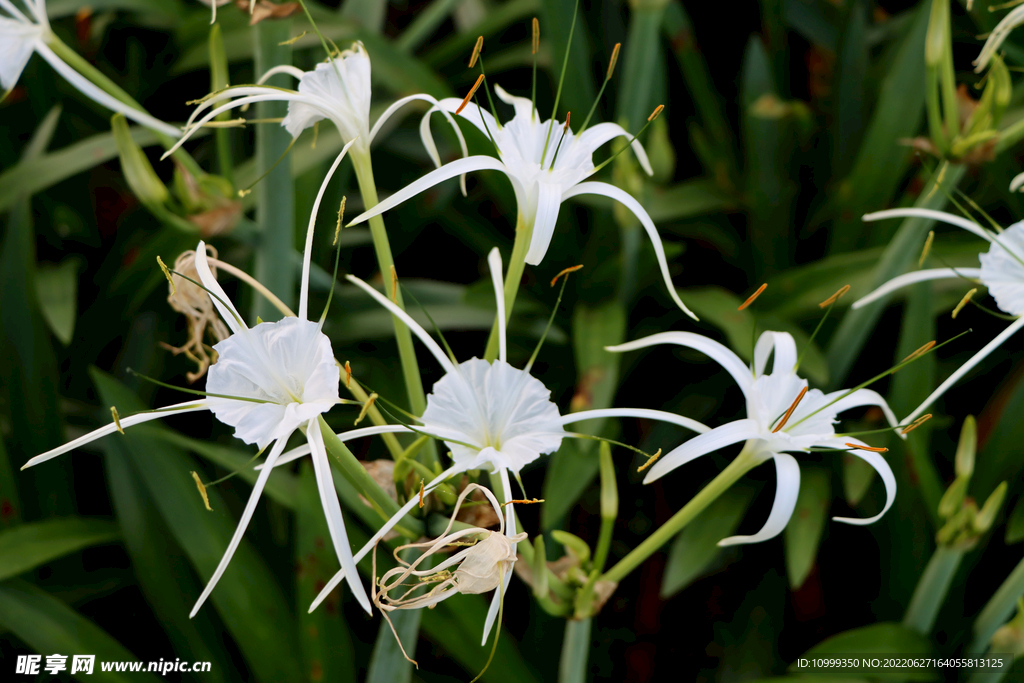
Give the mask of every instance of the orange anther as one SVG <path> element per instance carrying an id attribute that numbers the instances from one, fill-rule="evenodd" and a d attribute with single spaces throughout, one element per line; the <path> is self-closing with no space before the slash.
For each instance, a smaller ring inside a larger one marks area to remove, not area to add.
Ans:
<path id="1" fill-rule="evenodd" d="M 737 311 L 743 311 L 753 303 L 767 287 L 767 283 L 763 283 L 745 302 L 738 307 Z"/>

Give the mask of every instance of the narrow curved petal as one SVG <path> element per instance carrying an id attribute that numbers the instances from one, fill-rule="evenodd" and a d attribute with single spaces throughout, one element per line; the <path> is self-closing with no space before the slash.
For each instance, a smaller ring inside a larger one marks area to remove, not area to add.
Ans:
<path id="1" fill-rule="evenodd" d="M 615 417 L 626 417 L 657 420 L 686 428 L 699 433 L 711 432 L 711 428 L 696 420 L 664 411 L 649 409 L 625 408 L 610 408 L 583 411 L 562 416 L 558 422 L 563 426 L 585 420 Z"/>
<path id="2" fill-rule="evenodd" d="M 629 132 L 617 124 L 609 122 L 594 125 L 578 135 L 580 144 L 593 151 L 612 139 L 619 137 L 634 138 Z M 641 166 L 648 175 L 653 175 L 653 170 L 643 147 L 638 140 L 632 139 L 631 147 Z"/>
<path id="3" fill-rule="evenodd" d="M 202 285 L 212 294 L 211 298 L 219 313 L 233 333 L 246 333 L 248 329 L 242 318 L 210 270 L 204 241 L 200 240 L 198 244 L 195 259 L 195 265 Z"/>
<path id="4" fill-rule="evenodd" d="M 402 320 L 435 357 L 446 372 L 455 372 L 455 367 L 441 348 L 424 329 L 403 310 L 362 280 L 352 275 L 346 275 L 348 280 L 368 293 L 395 316 Z"/>
<path id="5" fill-rule="evenodd" d="M 231 560 L 253 515 L 263 489 L 276 461 L 283 451 L 286 444 L 287 438 L 283 438 L 276 441 L 266 460 L 267 467 L 261 471 L 251 493 L 238 525 L 221 560 L 189 615 L 190 619 L 194 617 L 219 581 Z"/>
<path id="6" fill-rule="evenodd" d="M 304 72 L 300 69 L 291 65 L 278 65 L 266 71 L 257 82 L 257 85 L 262 85 L 273 76 L 278 74 L 283 73 L 291 76 L 297 80 L 301 80 L 304 74 Z"/>
<path id="7" fill-rule="evenodd" d="M 890 426 L 895 427 L 898 423 L 894 414 L 883 397 L 873 390 L 861 388 L 846 396 L 847 391 L 838 391 L 824 396 L 824 404 L 830 404 L 831 412 L 838 413 L 857 407 L 866 406 L 876 406 L 882 410 Z"/>
<path id="8" fill-rule="evenodd" d="M 313 206 L 308 224 L 303 257 L 303 263 L 300 284 L 300 298 L 297 318 L 308 320 L 308 283 L 311 264 L 311 255 L 314 229 L 320 205 L 327 187 L 335 172 L 351 146 L 355 143 L 356 139 L 346 143 L 327 173 L 320 187 Z"/>
<path id="9" fill-rule="evenodd" d="M 0 87 L 5 91 L 12 90 L 19 80 L 20 76 L 35 50 L 35 46 L 40 30 L 37 26 L 26 21 L 19 21 L 0 16 Z"/>
<path id="10" fill-rule="evenodd" d="M 534 265 L 539 264 L 546 254 L 552 238 L 562 200 L 562 191 L 559 185 L 541 182 L 538 187 L 537 206 L 532 232 L 531 240 L 525 260 L 527 264 Z"/>
<path id="11" fill-rule="evenodd" d="M 940 268 L 915 271 L 893 278 L 872 292 L 853 303 L 852 308 L 857 309 L 875 301 L 901 288 L 912 284 L 931 280 L 962 277 L 963 278 L 979 278 L 981 274 L 980 268 Z"/>
<path id="12" fill-rule="evenodd" d="M 476 170 L 495 170 L 506 173 L 507 169 L 499 160 L 492 157 L 479 155 L 457 160 L 449 163 L 429 173 L 388 197 L 377 205 L 361 214 L 348 224 L 349 226 L 357 224 L 382 213 L 400 204 L 414 196 L 448 179 Z"/>
<path id="13" fill-rule="evenodd" d="M 488 255 L 488 262 L 496 300 L 499 343 L 499 360 L 505 363 L 507 354 L 506 333 L 506 318 L 504 294 L 502 279 L 502 260 L 498 248 L 494 247 Z"/>
<path id="14" fill-rule="evenodd" d="M 27 24 L 33 23 L 20 11 L 20 9 L 9 0 L 0 0 L 0 7 L 12 15 L 18 23 Z"/>
<path id="15" fill-rule="evenodd" d="M 378 118 L 370 132 L 368 144 L 373 141 L 383 125 L 392 115 L 407 104 L 414 101 L 423 101 L 433 105 L 429 112 L 439 111 L 451 126 L 457 137 L 464 157 L 468 157 L 468 148 L 461 130 L 450 113 L 443 108 L 438 107 L 438 101 L 430 95 L 422 94 L 415 94 L 401 98 L 388 107 Z M 428 135 L 424 138 L 422 122 L 420 132 L 427 151 L 436 167 L 441 167 L 440 158 L 432 137 L 429 133 L 429 119 L 427 119 L 427 131 Z"/>
<path id="16" fill-rule="evenodd" d="M 980 74 L 1013 29 L 1024 23 L 1024 6 L 1018 6 L 1005 16 L 996 26 L 989 35 L 978 57 L 974 60 L 975 72 Z"/>
<path id="17" fill-rule="evenodd" d="M 499 85 L 495 83 L 494 88 L 495 92 L 499 99 L 508 104 L 512 105 L 515 111 L 515 116 L 528 120 L 535 115 L 539 120 L 539 115 L 531 99 L 512 95 L 507 92 Z"/>
<path id="18" fill-rule="evenodd" d="M 307 427 L 307 438 L 311 451 L 315 475 L 322 505 L 325 512 L 329 530 L 341 568 L 349 578 L 349 586 L 356 599 L 368 614 L 372 613 L 370 602 L 357 572 L 333 478 L 320 426 L 319 419 L 311 419 Z"/>
<path id="19" fill-rule="evenodd" d="M 660 344 L 675 344 L 695 349 L 706 355 L 723 367 L 734 379 L 746 398 L 749 398 L 749 392 L 755 382 L 752 372 L 736 354 L 720 343 L 702 335 L 688 332 L 662 332 L 640 339 L 614 346 L 605 347 L 607 351 L 622 352 L 634 350 Z"/>
<path id="20" fill-rule="evenodd" d="M 22 466 L 22 470 L 41 463 L 76 449 L 86 444 L 119 431 L 117 423 L 111 423 L 45 453 L 33 457 Z M 191 401 L 173 405 L 153 411 L 140 413 L 119 419 L 121 429 L 170 415 L 209 409 L 209 400 L 204 400 Z"/>
<path id="21" fill-rule="evenodd" d="M 911 208 L 903 208 L 901 209 L 892 209 L 866 214 L 862 217 L 862 221 L 869 222 L 890 218 L 905 217 L 916 217 L 939 221 L 964 229 L 990 242 L 994 240 L 992 235 L 976 223 L 965 218 L 948 213 L 929 209 Z"/>
<path id="22" fill-rule="evenodd" d="M 784 453 L 773 454 L 777 476 L 777 487 L 775 499 L 767 521 L 760 531 L 750 536 L 735 536 L 724 539 L 717 543 L 721 547 L 742 544 L 756 543 L 770 539 L 780 534 L 789 521 L 795 508 L 800 486 L 800 472 L 798 463 L 791 455 Z"/>
<path id="23" fill-rule="evenodd" d="M 418 504 L 418 497 L 413 497 L 374 534 L 369 540 L 354 556 L 354 561 L 357 563 L 365 557 L 382 538 L 407 514 Z M 320 604 L 346 576 L 344 568 L 332 577 L 310 605 L 308 612 L 312 613 Z M 439 484 L 455 474 L 460 473 L 460 468 L 453 466 L 424 486 L 424 494 L 429 493 Z"/>
<path id="24" fill-rule="evenodd" d="M 594 194 L 606 196 L 620 202 L 629 209 L 640 221 L 652 242 L 664 281 L 672 298 L 679 307 L 694 320 L 698 320 L 697 316 L 690 311 L 681 300 L 672 282 L 660 236 L 651 218 L 639 202 L 626 192 L 610 184 L 599 182 L 583 182 L 569 189 L 561 195 L 563 200 L 582 194 Z"/>
<path id="25" fill-rule="evenodd" d="M 794 370 L 797 359 L 796 344 L 791 334 L 783 332 L 766 331 L 759 338 L 755 346 L 753 368 L 755 376 L 761 376 L 764 372 L 768 357 L 774 349 L 773 374 L 788 373 Z"/>
<path id="26" fill-rule="evenodd" d="M 917 417 L 947 390 L 1005 341 L 1024 326 L 1024 316 L 1021 316 L 957 370 L 938 387 L 909 415 L 904 419 L 903 423 L 911 422 Z"/>
<path id="27" fill-rule="evenodd" d="M 419 131 L 422 142 L 436 167 L 440 168 L 441 162 L 432 133 L 430 126 L 431 114 L 436 111 L 440 111 L 453 126 L 459 139 L 464 158 L 468 156 L 468 150 L 461 130 L 450 116 L 450 112 L 454 112 L 457 108 L 445 104 L 457 98 L 444 98 L 422 116 L 419 126 Z M 460 189 L 464 197 L 468 195 L 466 184 L 466 174 L 461 174 L 460 179 Z"/>
<path id="28" fill-rule="evenodd" d="M 879 520 L 888 510 L 895 500 L 897 485 L 893 472 L 884 458 L 878 453 L 867 450 L 854 449 L 849 452 L 867 462 L 880 476 L 885 486 L 886 492 L 886 502 L 881 512 L 871 518 L 857 518 L 833 517 L 834 521 L 857 525 L 867 525 Z M 833 439 L 823 445 L 839 448 L 847 449 L 846 443 L 852 443 L 862 446 L 866 446 L 860 440 L 848 437 Z"/>
<path id="29" fill-rule="evenodd" d="M 759 424 L 753 419 L 742 419 L 712 429 L 689 440 L 659 459 L 652 467 L 644 479 L 643 484 L 649 484 L 675 469 L 701 456 L 739 442 L 757 438 L 760 433 Z"/>
<path id="30" fill-rule="evenodd" d="M 339 441 L 344 442 L 364 437 L 388 433 L 405 433 L 413 431 L 402 425 L 381 425 L 377 426 L 358 429 L 337 434 Z M 275 468 L 285 465 L 311 453 L 309 444 L 305 444 L 287 452 L 278 459 Z M 266 464 L 261 464 L 254 467 L 255 470 L 263 469 Z"/>
<path id="31" fill-rule="evenodd" d="M 176 127 L 159 120 L 147 113 L 134 108 L 121 102 L 101 89 L 76 71 L 62 60 L 42 41 L 36 41 L 35 50 L 64 78 L 78 90 L 101 105 L 115 112 L 120 113 L 139 124 L 170 137 L 177 137 L 181 131 Z"/>
<path id="32" fill-rule="evenodd" d="M 511 576 L 511 568 L 505 575 L 500 590 L 495 591 L 488 609 L 483 630 L 481 646 L 486 645 L 491 630 L 499 612 L 501 601 L 507 591 Z M 509 504 L 512 498 L 508 472 L 507 468 L 501 468 L 500 472 L 503 489 L 503 497 L 505 504 L 505 513 L 506 517 L 505 530 L 506 536 L 514 536 L 516 532 L 514 505 Z M 511 545 L 512 552 L 515 553 L 517 545 L 514 541 Z"/>

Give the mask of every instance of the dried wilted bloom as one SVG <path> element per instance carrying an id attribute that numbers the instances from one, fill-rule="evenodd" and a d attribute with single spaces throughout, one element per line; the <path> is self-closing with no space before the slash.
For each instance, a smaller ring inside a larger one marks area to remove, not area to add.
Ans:
<path id="1" fill-rule="evenodd" d="M 501 508 L 492 492 L 477 484 L 471 484 L 460 494 L 448 525 L 440 537 L 435 540 L 403 545 L 394 550 L 394 556 L 400 566 L 390 570 L 374 581 L 371 592 L 373 602 L 382 612 L 395 632 L 387 613 L 395 610 L 429 608 L 457 593 L 480 594 L 498 589 L 516 561 L 515 544 L 526 539 L 526 532 L 508 536 Z M 484 528 L 474 527 L 449 533 L 466 498 L 476 491 L 482 492 L 498 518 L 499 531 L 495 532 Z M 429 569 L 418 569 L 427 558 L 453 549 L 458 551 Z M 402 550 L 425 549 L 422 554 L 410 563 L 401 557 Z M 374 574 L 376 578 L 376 555 L 374 554 Z M 415 663 L 402 647 L 405 657 Z M 420 590 L 428 587 L 428 591 L 424 593 Z"/>
<path id="2" fill-rule="evenodd" d="M 211 353 L 216 355 L 213 349 L 203 343 L 204 336 L 208 329 L 211 336 L 218 342 L 227 338 L 230 334 L 225 324 L 218 316 L 210 295 L 200 287 L 177 274 L 173 274 L 167 301 L 174 310 L 186 316 L 189 332 L 189 340 L 179 348 L 165 343 L 161 345 L 175 354 L 183 353 L 198 366 L 197 372 L 185 373 L 189 383 L 193 383 L 205 374 L 211 362 Z M 189 250 L 179 255 L 174 264 L 173 270 L 184 275 L 197 283 L 200 279 L 195 264 L 195 250 Z M 208 256 L 217 259 L 217 251 L 212 245 L 206 245 Z M 216 278 L 216 269 L 211 266 L 211 271 Z"/>

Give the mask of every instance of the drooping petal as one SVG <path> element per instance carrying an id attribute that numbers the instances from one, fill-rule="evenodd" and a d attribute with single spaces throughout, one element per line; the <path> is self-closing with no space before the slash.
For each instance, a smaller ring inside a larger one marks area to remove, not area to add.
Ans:
<path id="1" fill-rule="evenodd" d="M 356 569 L 331 471 L 326 449 L 318 419 L 311 419 L 307 426 L 307 438 L 311 451 L 315 474 L 322 505 L 324 509 L 330 533 L 341 568 L 349 578 L 349 586 L 358 601 L 368 614 L 372 612 L 370 603 Z"/>
<path id="2" fill-rule="evenodd" d="M 852 308 L 857 309 L 875 301 L 901 288 L 915 283 L 939 279 L 954 278 L 979 278 L 981 274 L 980 268 L 941 268 L 915 271 L 898 276 L 890 280 L 869 294 L 854 302 Z"/>
<path id="3" fill-rule="evenodd" d="M 686 306 L 679 297 L 672 282 L 660 236 L 651 218 L 639 202 L 626 192 L 610 184 L 598 182 L 584 182 L 566 190 L 562 196 L 563 201 L 571 197 L 584 194 L 593 194 L 606 196 L 620 202 L 630 210 L 640 221 L 652 243 L 658 261 L 662 276 L 671 296 L 677 305 L 694 320 L 699 319 Z"/>
<path id="4" fill-rule="evenodd" d="M 789 521 L 795 508 L 800 486 L 800 471 L 797 461 L 791 455 L 784 453 L 773 454 L 777 476 L 777 486 L 775 498 L 768 519 L 762 529 L 752 536 L 735 536 L 724 539 L 717 543 L 721 547 L 742 544 L 756 543 L 770 539 L 780 534 Z"/>
<path id="5" fill-rule="evenodd" d="M 588 149 L 592 153 L 605 143 L 617 137 L 634 138 L 629 132 L 617 124 L 609 122 L 594 125 L 578 135 L 580 145 Z M 632 139 L 631 147 L 641 166 L 648 175 L 653 175 L 653 170 L 643 147 L 638 140 Z"/>
<path id="6" fill-rule="evenodd" d="M 563 426 L 584 420 L 614 417 L 628 417 L 644 419 L 650 419 L 677 425 L 699 433 L 711 432 L 711 428 L 696 420 L 664 411 L 649 409 L 625 408 L 610 408 L 608 409 L 597 409 L 571 413 L 561 417 L 559 421 Z"/>
<path id="7" fill-rule="evenodd" d="M 1024 316 L 1017 319 L 976 354 L 953 373 L 938 387 L 909 415 L 900 424 L 911 422 L 966 374 L 1005 341 L 1012 336 L 1024 326 Z"/>
<path id="8" fill-rule="evenodd" d="M 266 460 L 267 467 L 261 471 L 251 493 L 238 525 L 221 560 L 189 615 L 190 619 L 194 617 L 221 578 L 232 558 L 253 515 L 260 496 L 277 459 L 283 451 L 286 444 L 287 438 L 282 438 L 275 443 Z"/>
<path id="9" fill-rule="evenodd" d="M 751 371 L 737 355 L 720 343 L 702 335 L 688 332 L 662 332 L 640 339 L 614 346 L 605 347 L 607 351 L 622 352 L 634 350 L 660 344 L 675 344 L 695 349 L 706 355 L 723 367 L 734 379 L 746 398 L 749 398 L 749 393 L 754 383 L 754 378 Z"/>
<path id="10" fill-rule="evenodd" d="M 134 108 L 118 100 L 101 89 L 76 71 L 62 60 L 41 40 L 36 40 L 34 49 L 67 81 L 86 96 L 112 111 L 120 113 L 139 124 L 170 137 L 176 137 L 181 133 L 178 128 L 159 120 L 147 113 Z"/>
<path id="11" fill-rule="evenodd" d="M 498 615 L 501 601 L 507 591 L 511 576 L 511 568 L 503 577 L 500 589 L 495 591 L 490 604 L 483 629 L 481 647 L 486 644 L 491 629 Z M 506 519 L 504 527 L 505 535 L 509 537 L 516 535 L 516 530 L 514 506 L 509 504 L 512 499 L 512 491 L 507 470 L 503 468 L 501 472 L 501 478 L 503 489 L 503 501 L 505 505 L 505 511 Z M 511 546 L 512 553 L 515 554 L 517 543 L 513 542 Z"/>
<path id="12" fill-rule="evenodd" d="M 990 33 L 978 57 L 974 60 L 975 72 L 980 74 L 1013 29 L 1024 23 L 1024 6 L 1018 6 L 1005 16 Z"/>
<path id="13" fill-rule="evenodd" d="M 421 341 L 434 356 L 445 371 L 450 372 L 455 370 L 455 366 L 441 348 L 425 330 L 403 310 L 362 280 L 352 275 L 346 275 L 348 280 L 368 293 L 395 316 L 402 320 Z"/>
<path id="14" fill-rule="evenodd" d="M 320 205 L 327 187 L 335 172 L 351 146 L 355 143 L 355 139 L 346 143 L 327 173 L 320 187 L 313 206 L 308 224 L 303 257 L 303 263 L 300 284 L 300 295 L 298 317 L 304 320 L 308 319 L 308 283 L 311 264 L 311 257 L 314 229 Z"/>
<path id="15" fill-rule="evenodd" d="M 654 463 L 642 483 L 649 484 L 675 469 L 701 456 L 739 442 L 757 438 L 760 433 L 759 424 L 753 419 L 742 419 L 715 428 L 707 432 L 698 435 L 674 449 Z"/>
<path id="16" fill-rule="evenodd" d="M 976 223 L 968 219 L 948 213 L 929 209 L 913 208 L 900 208 L 887 210 L 866 214 L 861 219 L 868 222 L 897 217 L 916 217 L 939 221 L 962 228 L 988 241 L 992 241 L 992 235 Z"/>
<path id="17" fill-rule="evenodd" d="M 773 374 L 793 372 L 797 359 L 795 340 L 789 333 L 783 332 L 765 331 L 759 338 L 755 346 L 753 367 L 755 375 L 759 377 L 764 374 L 765 367 L 769 356 L 774 349 Z"/>
<path id="18" fill-rule="evenodd" d="M 494 88 L 495 92 L 499 99 L 508 104 L 512 105 L 515 111 L 515 117 L 529 120 L 534 117 L 539 120 L 539 114 L 536 110 L 531 99 L 512 95 L 507 92 L 499 85 L 495 84 Z"/>
<path id="19" fill-rule="evenodd" d="M 531 242 L 525 260 L 527 264 L 534 265 L 539 264 L 546 254 L 552 238 L 562 200 L 562 191 L 560 185 L 544 182 L 538 182 L 537 205 L 532 231 Z"/>
<path id="20" fill-rule="evenodd" d="M 153 411 L 140 413 L 119 419 L 121 429 L 170 415 L 209 409 L 210 401 L 204 399 L 172 405 Z M 117 423 L 111 423 L 45 453 L 33 457 L 22 466 L 22 470 L 34 466 L 80 447 L 86 444 L 119 431 Z"/>
<path id="21" fill-rule="evenodd" d="M 496 299 L 499 347 L 499 360 L 506 363 L 506 318 L 504 294 L 502 279 L 502 260 L 498 248 L 494 247 L 488 255 L 488 262 Z"/>
<path id="22" fill-rule="evenodd" d="M 407 104 L 414 101 L 423 101 L 434 105 L 430 111 L 438 111 L 442 114 L 453 129 L 457 137 L 464 157 L 468 157 L 468 149 L 461 130 L 450 113 L 443 108 L 438 107 L 438 101 L 430 95 L 422 94 L 415 94 L 401 98 L 388 107 L 378 118 L 370 132 L 367 145 L 373 141 L 386 121 L 396 112 Z M 432 137 L 429 132 L 429 119 L 427 119 L 427 135 L 423 136 L 424 130 L 421 121 L 421 136 L 428 153 L 437 168 L 441 166 L 440 158 Z"/>
<path id="23" fill-rule="evenodd" d="M 354 556 L 354 562 L 358 562 L 364 558 L 383 537 L 401 521 L 418 503 L 418 497 L 413 497 L 374 534 L 369 540 Z M 316 608 L 346 576 L 344 568 L 332 577 L 310 605 L 308 612 L 312 613 Z M 436 486 L 455 474 L 461 471 L 459 467 L 453 466 L 439 475 L 430 482 L 424 486 L 424 494 L 431 493 Z"/>
<path id="24" fill-rule="evenodd" d="M 305 72 L 295 66 L 284 64 L 286 65 L 278 65 L 269 69 L 261 76 L 257 82 L 257 85 L 262 85 L 272 77 L 278 74 L 283 73 L 291 76 L 297 80 L 301 80 Z"/>
<path id="25" fill-rule="evenodd" d="M 494 170 L 506 172 L 505 166 L 497 159 L 487 156 L 473 156 L 451 162 L 429 173 L 386 198 L 380 203 L 356 217 L 348 226 L 358 224 L 374 216 L 379 215 L 424 191 L 448 179 L 476 170 Z"/>
<path id="26" fill-rule="evenodd" d="M 344 442 L 364 437 L 388 433 L 407 433 L 413 431 L 402 425 L 381 425 L 357 429 L 337 434 L 339 441 Z M 309 444 L 304 444 L 283 454 L 278 460 L 275 466 L 280 467 L 311 453 Z M 254 467 L 255 471 L 263 468 L 266 464 L 261 464 Z"/>
<path id="27" fill-rule="evenodd" d="M 895 427 L 898 423 L 894 414 L 883 397 L 873 390 L 861 388 L 846 396 L 846 391 L 833 392 L 824 396 L 824 403 L 831 404 L 830 410 L 836 414 L 856 407 L 867 406 L 876 406 L 882 410 L 890 426 Z"/>
<path id="28" fill-rule="evenodd" d="M 888 510 L 894 502 L 897 488 L 895 477 L 890 467 L 884 458 L 878 453 L 867 450 L 854 449 L 849 452 L 865 461 L 879 474 L 885 486 L 886 492 L 886 502 L 882 510 L 876 515 L 869 518 L 832 517 L 834 521 L 857 525 L 867 525 L 879 520 Z M 852 443 L 862 446 L 866 445 L 858 439 L 849 437 L 840 437 L 823 444 L 824 445 L 842 449 L 847 449 L 846 443 Z"/>
<path id="29" fill-rule="evenodd" d="M 236 334 L 245 333 L 248 329 L 242 317 L 235 308 L 223 289 L 214 277 L 210 269 L 206 252 L 205 242 L 200 240 L 196 251 L 195 262 L 196 270 L 200 278 L 201 283 L 209 292 L 216 308 L 232 332 Z"/>
<path id="30" fill-rule="evenodd" d="M 440 168 L 441 162 L 430 126 L 431 114 L 436 111 L 440 111 L 445 115 L 446 119 L 450 118 L 449 112 L 455 112 L 460 102 L 457 98 L 444 98 L 428 110 L 421 119 L 419 126 L 420 137 L 423 144 L 436 167 Z M 458 125 L 451 121 L 458 136 L 464 157 L 468 157 L 468 149 Z M 460 177 L 460 189 L 463 196 L 467 196 L 466 177 L 463 173 Z"/>

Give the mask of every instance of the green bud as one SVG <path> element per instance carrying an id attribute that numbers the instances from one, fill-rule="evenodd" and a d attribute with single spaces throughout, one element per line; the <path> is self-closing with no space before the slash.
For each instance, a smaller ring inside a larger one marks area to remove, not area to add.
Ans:
<path id="1" fill-rule="evenodd" d="M 547 597 L 549 590 L 546 555 L 546 550 L 543 535 L 539 534 L 534 539 L 534 557 L 532 565 L 533 591 L 534 595 L 539 598 L 543 598 Z"/>
<path id="2" fill-rule="evenodd" d="M 602 519 L 613 520 L 618 516 L 618 499 L 616 475 L 612 458 L 610 444 L 602 441 L 599 448 L 601 486 L 601 495 L 600 502 Z"/>
<path id="3" fill-rule="evenodd" d="M 948 0 L 932 0 L 931 9 L 925 44 L 925 65 L 930 68 L 937 68 L 948 46 L 946 41 L 949 18 L 949 5 Z"/>
<path id="4" fill-rule="evenodd" d="M 944 519 L 948 519 L 955 515 L 961 508 L 966 495 L 967 489 L 970 481 L 969 477 L 957 477 L 951 485 L 949 486 L 939 502 L 938 511 L 939 515 Z"/>
<path id="5" fill-rule="evenodd" d="M 978 534 L 982 534 L 989 530 L 993 524 L 1005 498 L 1007 490 L 1007 481 L 1002 481 L 985 502 L 973 521 L 973 527 Z"/>
<path id="6" fill-rule="evenodd" d="M 977 444 L 977 430 L 976 421 L 973 416 L 969 415 L 964 420 L 955 457 L 955 470 L 957 477 L 971 477 L 974 468 Z"/>
<path id="7" fill-rule="evenodd" d="M 587 562 L 590 558 L 590 549 L 584 540 L 568 532 L 558 530 L 554 530 L 550 533 L 554 539 L 565 547 L 568 553 L 581 564 Z"/>
<path id="8" fill-rule="evenodd" d="M 148 208 L 161 207 L 170 200 L 170 194 L 167 188 L 157 175 L 142 149 L 133 138 L 126 119 L 122 114 L 115 114 L 111 119 L 113 138 L 119 154 L 124 176 L 136 197 Z"/>

